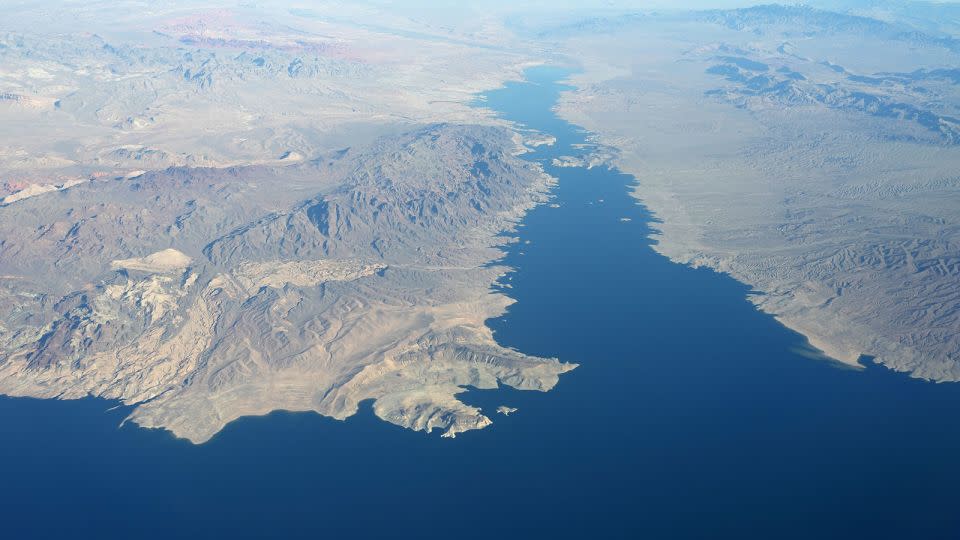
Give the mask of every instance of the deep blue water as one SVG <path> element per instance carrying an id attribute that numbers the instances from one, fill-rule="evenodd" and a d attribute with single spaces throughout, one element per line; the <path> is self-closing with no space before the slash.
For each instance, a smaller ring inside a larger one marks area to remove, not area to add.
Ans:
<path id="1" fill-rule="evenodd" d="M 162 432 L 117 426 L 127 412 L 99 399 L 64 402 L 0 398 L 0 535 L 6 538 L 76 537 L 117 538 L 701 538 L 956 538 L 960 532 L 960 385 L 925 383 L 874 366 L 860 372 L 809 357 L 804 339 L 756 311 L 745 299 L 748 289 L 725 276 L 671 264 L 648 247 L 650 216 L 627 195 L 634 178 L 606 169 L 546 169 L 560 179 L 554 207 L 542 206 L 529 214 L 505 261 L 514 267 L 509 294 L 518 300 L 505 317 L 490 321 L 500 342 L 527 352 L 580 363 L 552 392 L 470 391 L 464 398 L 489 410 L 495 425 L 451 440 L 407 431 L 377 420 L 368 407 L 345 423 L 309 414 L 278 413 L 234 422 L 208 444 L 196 447 Z M 529 81 L 487 94 L 487 103 L 505 117 L 559 137 L 558 145 L 528 155 L 532 160 L 579 152 L 569 145 L 584 142 L 586 135 L 549 112 L 560 90 L 561 70 L 542 67 L 528 72 Z M 520 408 L 508 418 L 491 411 L 502 403 Z"/>

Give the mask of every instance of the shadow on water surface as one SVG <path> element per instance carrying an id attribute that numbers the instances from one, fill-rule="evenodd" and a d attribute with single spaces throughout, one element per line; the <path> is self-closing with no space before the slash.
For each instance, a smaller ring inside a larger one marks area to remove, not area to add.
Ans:
<path id="1" fill-rule="evenodd" d="M 959 385 L 926 383 L 874 366 L 854 371 L 811 359 L 804 339 L 755 309 L 746 299 L 749 289 L 725 276 L 673 264 L 650 249 L 650 215 L 628 195 L 634 178 L 608 168 L 554 168 L 552 157 L 579 154 L 588 134 L 551 114 L 566 72 L 546 67 L 528 71 L 529 83 L 515 83 L 486 95 L 485 105 L 530 128 L 557 135 L 558 143 L 527 155 L 560 180 L 551 203 L 530 211 L 503 261 L 515 269 L 502 280 L 516 302 L 503 317 L 489 321 L 499 342 L 522 351 L 581 364 L 550 393 L 470 390 L 461 396 L 490 415 L 495 425 L 448 440 L 407 431 L 375 419 L 368 402 L 345 423 L 314 415 L 281 412 L 236 421 L 206 445 L 194 446 L 161 432 L 116 427 L 128 411 L 101 400 L 70 402 L 0 399 L 1 458 L 7 467 L 0 503 L 7 527 L 35 538 L 81 532 L 100 537 L 325 537 L 520 538 L 954 538 L 959 531 L 956 507 L 960 472 Z M 519 409 L 508 417 L 493 412 L 501 404 Z"/>

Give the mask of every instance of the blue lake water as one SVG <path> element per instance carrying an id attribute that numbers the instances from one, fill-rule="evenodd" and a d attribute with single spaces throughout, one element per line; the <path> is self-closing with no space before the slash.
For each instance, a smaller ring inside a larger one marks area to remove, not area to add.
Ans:
<path id="1" fill-rule="evenodd" d="M 368 405 L 355 417 L 341 423 L 312 414 L 279 413 L 236 421 L 206 445 L 194 446 L 164 432 L 117 426 L 128 410 L 98 399 L 65 402 L 0 398 L 0 533 L 6 538 L 94 537 L 99 538 L 362 538 L 956 538 L 960 532 L 960 385 L 926 383 L 876 367 L 858 371 L 811 358 L 803 338 L 756 311 L 745 299 L 749 289 L 722 275 L 675 265 L 653 252 L 647 238 L 651 216 L 627 194 L 635 179 L 608 169 L 552 168 L 551 157 L 576 154 L 588 135 L 552 115 L 564 71 L 539 67 L 528 72 L 528 82 L 486 94 L 486 104 L 512 120 L 558 137 L 557 145 L 528 154 L 559 179 L 554 207 L 542 206 L 529 213 L 505 260 L 517 270 L 504 279 L 517 302 L 504 317 L 489 321 L 501 343 L 531 354 L 551 356 L 582 364 L 549 393 L 471 390 L 463 399 L 483 407 L 496 422 L 489 428 L 449 440 L 404 430 L 375 419 Z M 508 418 L 492 412 L 502 403 L 520 409 Z"/>

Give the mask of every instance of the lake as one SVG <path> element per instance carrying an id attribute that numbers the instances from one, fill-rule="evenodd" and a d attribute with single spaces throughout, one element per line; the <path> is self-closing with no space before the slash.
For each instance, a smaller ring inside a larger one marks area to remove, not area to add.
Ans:
<path id="1" fill-rule="evenodd" d="M 651 216 L 628 193 L 637 179 L 607 168 L 554 168 L 553 157 L 580 154 L 589 134 L 560 120 L 550 111 L 563 87 L 564 70 L 545 66 L 527 71 L 528 81 L 485 94 L 483 103 L 508 119 L 557 137 L 557 144 L 526 155 L 559 179 L 554 200 L 528 213 L 504 261 L 515 270 L 500 283 L 517 301 L 504 317 L 488 321 L 500 343 L 529 353 L 581 364 L 549 393 L 470 390 L 463 400 L 484 408 L 494 426 L 450 439 L 405 430 L 375 419 L 367 402 L 358 415 L 342 423 L 313 414 L 280 412 L 236 421 L 208 443 L 197 447 L 163 432 L 118 425 L 130 409 L 103 400 L 57 401 L 0 398 L 0 459 L 3 464 L 0 513 L 6 538 L 94 537 L 99 538 L 342 538 L 346 537 L 443 538 L 956 538 L 960 531 L 957 491 L 960 486 L 960 385 L 927 383 L 873 365 L 858 371 L 813 356 L 804 339 L 758 311 L 745 299 L 750 289 L 723 275 L 673 264 L 650 249 Z M 500 404 L 518 408 L 509 418 L 492 412 Z"/>

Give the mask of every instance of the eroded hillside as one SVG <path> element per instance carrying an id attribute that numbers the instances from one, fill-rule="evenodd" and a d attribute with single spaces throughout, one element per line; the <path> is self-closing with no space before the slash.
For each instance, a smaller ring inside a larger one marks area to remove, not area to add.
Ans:
<path id="1" fill-rule="evenodd" d="M 170 169 L 135 178 L 90 183 L 52 198 L 37 197 L 3 209 L 0 261 L 4 270 L 0 303 L 6 316 L 0 329 L 0 391 L 12 395 L 70 398 L 92 395 L 138 404 L 131 418 L 143 426 L 165 428 L 196 442 L 207 440 L 234 418 L 277 410 L 310 410 L 341 419 L 356 413 L 358 402 L 372 398 L 377 416 L 413 429 L 444 428 L 449 435 L 490 424 L 484 413 L 455 399 L 465 386 L 493 389 L 500 383 L 522 389 L 549 390 L 572 365 L 531 357 L 496 345 L 484 321 L 501 314 L 511 300 L 489 288 L 505 269 L 487 264 L 499 257 L 498 244 L 528 208 L 543 200 L 550 180 L 543 172 L 515 157 L 516 143 L 510 132 L 495 127 L 434 125 L 304 165 L 228 169 Z"/>

